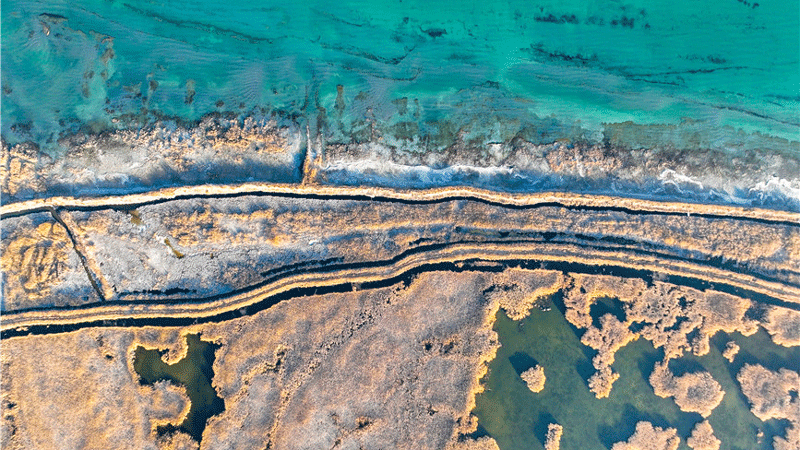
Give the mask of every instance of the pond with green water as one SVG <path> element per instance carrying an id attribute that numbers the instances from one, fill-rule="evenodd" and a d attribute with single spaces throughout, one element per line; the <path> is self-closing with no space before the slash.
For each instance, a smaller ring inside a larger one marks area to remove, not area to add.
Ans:
<path id="1" fill-rule="evenodd" d="M 608 398 L 598 399 L 590 392 L 586 381 L 594 371 L 591 359 L 597 352 L 579 342 L 583 332 L 567 322 L 562 312 L 563 304 L 557 294 L 553 299 L 556 307 L 546 311 L 534 308 L 528 318 L 513 322 L 502 310 L 498 312 L 495 327 L 502 345 L 483 380 L 485 391 L 477 395 L 475 413 L 479 420 L 479 434 L 487 434 L 496 440 L 502 450 L 542 448 L 548 424 L 557 423 L 564 426 L 561 449 L 608 449 L 616 442 L 626 440 L 633 434 L 637 421 L 649 421 L 655 426 L 676 428 L 681 440 L 681 449 L 687 449 L 686 440 L 695 424 L 703 419 L 699 414 L 681 412 L 671 398 L 656 397 L 648 381 L 655 362 L 663 359 L 663 352 L 644 339 L 635 340 L 617 352 L 613 369 L 620 374 Z M 676 375 L 703 370 L 709 372 L 726 393 L 722 402 L 708 418 L 716 437 L 722 441 L 722 449 L 748 450 L 772 448 L 772 436 L 784 434 L 785 422 L 773 420 L 762 422 L 751 413 L 747 399 L 741 394 L 736 375 L 743 364 L 757 362 L 771 370 L 785 368 L 800 371 L 800 349 L 777 346 L 762 328 L 758 333 L 748 337 L 737 334 L 719 333 L 712 338 L 710 353 L 700 357 L 690 354 L 671 362 L 670 367 Z M 547 379 L 543 391 L 532 394 L 519 375 L 535 364 L 543 365 Z M 730 339 L 742 347 L 732 364 L 723 358 L 722 352 Z"/>
<path id="2" fill-rule="evenodd" d="M 167 434 L 179 430 L 187 433 L 200 443 L 207 419 L 224 411 L 224 402 L 217 394 L 211 383 L 214 374 L 212 369 L 217 345 L 201 340 L 199 335 L 186 335 L 188 349 L 186 356 L 179 361 L 172 364 L 166 364 L 162 358 L 164 352 L 158 350 L 146 349 L 140 346 L 135 349 L 134 360 L 134 369 L 139 376 L 141 384 L 152 384 L 158 381 L 166 380 L 184 387 L 191 403 L 190 409 L 185 419 L 181 424 L 164 426 L 158 429 L 160 434 Z"/>

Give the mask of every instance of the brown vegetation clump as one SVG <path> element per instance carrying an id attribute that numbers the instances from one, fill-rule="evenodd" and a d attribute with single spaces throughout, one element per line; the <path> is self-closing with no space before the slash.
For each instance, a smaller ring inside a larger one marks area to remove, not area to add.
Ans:
<path id="1" fill-rule="evenodd" d="M 735 341 L 729 341 L 726 345 L 726 347 L 722 354 L 722 356 L 732 363 L 741 348 L 737 345 Z"/>
<path id="2" fill-rule="evenodd" d="M 496 288 L 489 293 L 490 297 L 499 301 L 500 307 L 504 309 L 511 320 L 521 320 L 528 316 L 531 309 L 538 299 L 556 293 L 565 283 L 565 278 L 562 272 L 551 270 L 507 269 L 492 278 Z"/>
<path id="3" fill-rule="evenodd" d="M 787 428 L 785 437 L 775 436 L 773 442 L 774 450 L 795 450 L 800 449 L 800 426 L 795 422 Z"/>
<path id="4" fill-rule="evenodd" d="M 681 287 L 659 281 L 654 281 L 652 286 L 644 290 L 640 296 L 628 299 L 626 303 L 626 314 L 630 321 L 641 322 L 655 326 L 649 328 L 663 330 L 673 326 L 682 312 L 681 306 L 679 300 Z"/>
<path id="5" fill-rule="evenodd" d="M 627 442 L 618 442 L 613 445 L 611 450 L 673 450 L 677 449 L 680 443 L 680 439 L 677 435 L 677 430 L 673 428 L 669 428 L 663 429 L 659 427 L 655 427 L 650 423 L 645 421 L 641 421 L 636 424 L 636 429 L 634 433 Z"/>
<path id="6" fill-rule="evenodd" d="M 160 436 L 157 440 L 158 450 L 195 450 L 199 449 L 199 444 L 187 434 L 182 432 Z"/>
<path id="7" fill-rule="evenodd" d="M 564 298 L 564 303 L 566 308 L 565 317 L 572 324 L 578 328 L 588 328 L 591 324 L 590 307 L 598 298 L 609 297 L 617 298 L 624 302 L 631 301 L 639 296 L 646 288 L 646 283 L 640 279 L 631 279 L 605 275 L 570 274 L 573 281 L 572 287 L 568 289 Z"/>
<path id="8" fill-rule="evenodd" d="M 796 372 L 783 368 L 777 371 L 771 371 L 760 365 L 745 364 L 737 376 L 743 393 L 751 404 L 751 410 L 756 417 L 763 421 L 771 419 L 787 419 L 790 424 L 784 437 L 776 436 L 773 441 L 775 450 L 791 450 L 800 448 L 800 395 L 800 374 Z"/>
<path id="9" fill-rule="evenodd" d="M 758 329 L 758 322 L 746 317 L 745 314 L 751 305 L 751 301 L 741 297 L 714 291 L 705 291 L 702 296 L 694 298 L 688 307 L 690 315 L 696 315 L 702 317 L 702 323 L 697 338 L 692 342 L 693 352 L 699 356 L 707 354 L 709 350 L 709 339 L 720 330 L 728 333 L 739 332 L 746 336 L 754 334 Z"/>
<path id="10" fill-rule="evenodd" d="M 736 296 L 711 290 L 701 291 L 687 287 L 674 285 L 654 280 L 653 285 L 644 290 L 640 296 L 626 301 L 625 310 L 629 323 L 643 323 L 639 335 L 653 343 L 656 348 L 664 347 L 665 360 L 677 358 L 690 349 L 697 355 L 703 355 L 709 352 L 709 339 L 720 330 L 729 333 L 739 332 L 748 337 L 758 330 L 758 322 L 745 316 L 751 305 L 750 300 Z M 696 330 L 700 331 L 691 343 L 688 339 L 689 334 Z"/>
<path id="11" fill-rule="evenodd" d="M 500 450 L 498 445 L 494 439 L 488 436 L 484 436 L 475 440 L 469 439 L 455 443 L 447 450 Z"/>
<path id="12" fill-rule="evenodd" d="M 786 308 L 775 307 L 773 306 L 767 312 L 763 325 L 766 330 L 770 333 L 774 342 L 779 345 L 787 346 L 787 347 L 800 345 L 800 312 Z"/>
<path id="13" fill-rule="evenodd" d="M 63 226 L 53 221 L 42 222 L 34 229 L 11 240 L 3 250 L 2 255 L 2 264 L 3 272 L 9 275 L 12 280 L 20 283 L 26 295 L 41 296 L 49 294 L 50 285 L 58 283 L 66 268 L 67 252 L 70 251 L 67 233 Z"/>
<path id="14" fill-rule="evenodd" d="M 798 395 L 800 388 L 800 374 L 784 368 L 774 372 L 760 365 L 745 364 L 737 375 L 737 379 L 741 386 L 742 392 L 750 401 L 753 414 L 763 421 L 771 419 L 786 419 L 795 423 L 800 422 L 800 399 Z"/>
<path id="15" fill-rule="evenodd" d="M 337 444 L 344 448 L 368 447 L 375 442 L 386 448 L 450 448 L 476 429 L 478 423 L 471 419 L 475 393 L 482 389 L 479 381 L 488 368 L 485 362 L 494 358 L 498 343 L 492 324 L 498 309 L 497 302 L 487 302 L 482 293 L 492 283 L 488 276 L 478 272 L 449 273 L 429 272 L 420 274 L 409 286 L 298 298 L 282 302 L 267 310 L 235 321 L 204 326 L 204 335 L 222 343 L 215 361 L 215 386 L 225 400 L 225 411 L 209 420 L 202 445 L 224 448 L 264 448 L 269 442 L 273 448 L 332 448 Z M 254 334 L 262 335 L 265 327 L 271 331 L 260 339 L 251 339 Z M 473 443 L 492 448 L 490 441 Z"/>
<path id="16" fill-rule="evenodd" d="M 581 342 L 585 345 L 597 350 L 598 354 L 594 360 L 595 367 L 599 368 L 613 364 L 615 352 L 622 347 L 638 338 L 637 334 L 630 331 L 626 323 L 621 322 L 611 314 L 609 312 L 600 318 L 600 328 L 590 327 L 581 338 Z"/>
<path id="17" fill-rule="evenodd" d="M 609 369 L 614 360 L 616 351 L 628 343 L 636 339 L 638 335 L 630 331 L 626 323 L 621 322 L 611 314 L 606 314 L 600 318 L 600 328 L 590 327 L 581 338 L 582 343 L 598 351 L 597 355 L 593 359 L 593 365 L 597 371 L 589 380 L 590 389 L 599 398 L 607 397 L 610 392 L 613 382 L 620 376 Z"/>
<path id="18" fill-rule="evenodd" d="M 528 387 L 532 392 L 537 393 L 542 391 L 544 387 L 546 379 L 543 367 L 539 365 L 535 365 L 537 366 L 532 367 L 521 374 L 522 381 L 525 381 Z"/>
<path id="19" fill-rule="evenodd" d="M 552 423 L 548 425 L 548 429 L 544 444 L 545 450 L 560 450 L 560 440 L 563 433 L 563 428 L 560 424 Z"/>
<path id="20" fill-rule="evenodd" d="M 718 406 L 725 394 L 720 385 L 708 372 L 687 373 L 679 377 L 675 377 L 669 370 L 666 362 L 656 363 L 649 380 L 655 394 L 664 398 L 672 396 L 677 406 L 684 412 L 697 412 L 703 417 L 708 417 L 714 408 Z"/>
<path id="21" fill-rule="evenodd" d="M 604 398 L 608 397 L 614 382 L 619 378 L 619 374 L 613 371 L 608 365 L 596 371 L 589 379 L 588 384 L 591 392 L 593 392 L 598 399 Z"/>
<path id="22" fill-rule="evenodd" d="M 629 301 L 625 305 L 626 315 L 630 323 L 640 322 L 644 324 L 639 333 L 643 338 L 652 342 L 655 348 L 663 347 L 666 360 L 682 356 L 685 351 L 691 348 L 686 335 L 702 324 L 702 316 L 696 315 L 688 318 L 681 304 L 681 300 L 691 296 L 698 296 L 703 295 L 699 291 L 658 281 L 654 281 L 652 286 L 648 287 L 640 296 Z"/>
<path id="23" fill-rule="evenodd" d="M 687 441 L 687 445 L 694 450 L 718 450 L 722 442 L 714 436 L 712 428 L 708 420 L 704 420 L 696 425 Z"/>

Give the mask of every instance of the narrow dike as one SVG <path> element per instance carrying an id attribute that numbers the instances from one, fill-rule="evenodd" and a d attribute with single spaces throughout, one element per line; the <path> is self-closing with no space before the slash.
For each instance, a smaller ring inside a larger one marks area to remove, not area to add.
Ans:
<path id="1" fill-rule="evenodd" d="M 728 219 L 756 223 L 800 227 L 800 214 L 786 211 L 736 207 L 722 205 L 669 202 L 631 198 L 557 193 L 506 193 L 466 188 L 434 190 L 400 191 L 381 188 L 352 188 L 330 187 L 303 188 L 298 185 L 265 185 L 248 187 L 238 190 L 236 186 L 196 186 L 184 193 L 173 193 L 174 189 L 168 189 L 142 194 L 100 197 L 89 199 L 63 198 L 33 200 L 3 205 L 0 209 L 0 219 L 23 216 L 32 213 L 49 211 L 55 207 L 71 211 L 94 211 L 108 209 L 124 211 L 140 207 L 182 200 L 199 199 L 225 199 L 245 197 L 272 197 L 293 199 L 363 201 L 409 205 L 424 205 L 460 201 L 466 201 L 517 210 L 528 210 L 547 207 L 562 208 L 573 211 L 596 212 L 618 212 L 635 216 L 670 216 L 679 217 L 689 215 L 709 219 Z M 230 187 L 230 192 L 223 191 Z"/>
<path id="2" fill-rule="evenodd" d="M 450 271 L 454 272 L 473 271 L 498 272 L 510 267 L 543 268 L 565 272 L 613 275 L 628 278 L 639 278 L 649 282 L 656 276 L 664 276 L 651 270 L 634 268 L 611 264 L 601 264 L 595 265 L 561 260 L 529 259 L 484 259 L 472 257 L 443 262 L 423 263 L 377 281 L 355 282 L 343 278 L 339 281 L 320 286 L 296 287 L 275 294 L 262 296 L 252 303 L 209 315 L 195 314 L 182 317 L 134 317 L 97 320 L 88 319 L 74 323 L 21 326 L 12 326 L 0 332 L 1 339 L 31 335 L 63 333 L 85 328 L 100 327 L 132 327 L 155 326 L 161 327 L 184 326 L 201 323 L 223 322 L 247 315 L 251 315 L 267 309 L 282 301 L 301 297 L 382 288 L 401 283 L 408 285 L 420 273 L 435 271 Z M 685 275 L 667 275 L 666 280 L 671 283 L 690 287 L 700 290 L 712 289 L 752 300 L 756 302 L 800 310 L 800 304 L 787 301 L 734 285 Z M 452 243 L 423 246 L 413 249 L 387 261 L 335 264 L 310 270 L 303 267 L 298 267 L 298 273 L 322 273 L 348 269 L 389 267 L 412 254 L 430 252 L 452 245 Z M 247 289 L 218 297 L 228 297 L 247 293 L 293 275 L 289 272 L 280 274 Z M 189 304 L 186 300 L 158 302 L 160 304 Z M 200 304 L 220 298 L 195 299 L 192 303 Z M 137 302 L 115 302 L 121 306 L 142 304 Z M 64 310 L 45 309 L 56 314 Z M 68 310 L 93 309 L 84 307 L 76 307 Z M 656 255 L 660 258 L 671 259 L 668 255 Z M 13 316 L 20 313 L 11 313 L 4 316 Z M 493 263 L 487 267 L 486 261 Z"/>

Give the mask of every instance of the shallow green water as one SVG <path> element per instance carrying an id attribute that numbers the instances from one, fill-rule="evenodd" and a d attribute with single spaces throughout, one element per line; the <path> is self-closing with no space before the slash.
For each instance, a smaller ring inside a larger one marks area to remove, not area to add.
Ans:
<path id="1" fill-rule="evenodd" d="M 163 353 L 157 350 L 149 350 L 140 346 L 136 348 L 134 359 L 134 369 L 140 377 L 143 384 L 151 384 L 163 380 L 168 380 L 185 387 L 191 403 L 191 407 L 184 422 L 176 426 L 161 427 L 159 433 L 168 433 L 176 429 L 186 432 L 200 443 L 207 419 L 224 411 L 224 401 L 218 397 L 212 385 L 214 354 L 218 347 L 212 343 L 201 340 L 199 335 L 186 335 L 188 349 L 186 356 L 175 364 L 165 364 L 161 357 Z"/>
<path id="2" fill-rule="evenodd" d="M 278 111 L 326 128 L 330 140 L 363 139 L 367 119 L 395 133 L 442 140 L 462 127 L 485 140 L 506 140 L 523 130 L 528 140 L 550 142 L 559 139 L 603 139 L 603 124 L 623 122 L 677 124 L 689 119 L 688 132 L 655 131 L 656 140 L 714 147 L 741 140 L 738 129 L 797 140 L 798 112 L 800 4 L 792 0 L 762 1 L 729 0 L 713 2 L 651 0 L 430 2 L 421 0 L 273 2 L 96 0 L 2 0 L 2 136 L 9 142 L 32 139 L 47 148 L 66 131 L 142 126 L 164 116 L 193 120 L 215 110 L 243 114 Z M 618 138 L 646 144 L 653 132 Z"/>
<path id="3" fill-rule="evenodd" d="M 702 420 L 699 414 L 681 412 L 671 398 L 656 397 L 648 381 L 654 362 L 662 359 L 663 353 L 641 338 L 617 351 L 613 369 L 620 374 L 608 398 L 597 400 L 589 390 L 585 380 L 594 372 L 590 361 L 596 352 L 581 344 L 579 337 L 582 333 L 567 322 L 559 309 L 555 307 L 546 312 L 534 309 L 529 317 L 519 322 L 511 321 L 502 310 L 498 314 L 495 329 L 499 334 L 501 346 L 484 379 L 485 392 L 477 396 L 475 413 L 479 419 L 480 431 L 492 436 L 503 450 L 541 448 L 548 424 L 556 422 L 564 427 L 561 449 L 604 449 L 632 435 L 637 421 L 644 420 L 652 422 L 655 426 L 676 428 L 682 440 L 681 448 L 686 449 L 685 441 L 695 424 Z M 800 370 L 800 350 L 777 347 L 763 330 L 750 337 L 720 333 L 713 338 L 710 354 L 700 357 L 688 355 L 670 366 L 676 373 L 705 369 L 719 382 L 726 393 L 722 402 L 708 418 L 716 435 L 723 443 L 721 449 L 751 450 L 771 448 L 772 436 L 783 433 L 784 423 L 774 421 L 762 422 L 750 413 L 747 401 L 740 393 L 735 377 L 744 362 L 758 362 L 773 370 L 782 367 Z M 537 394 L 530 392 L 518 374 L 536 362 L 544 367 L 547 379 L 544 390 Z M 720 354 L 729 340 L 735 340 L 742 348 L 733 364 L 729 364 Z M 758 430 L 763 430 L 765 438 L 759 443 L 756 437 Z"/>

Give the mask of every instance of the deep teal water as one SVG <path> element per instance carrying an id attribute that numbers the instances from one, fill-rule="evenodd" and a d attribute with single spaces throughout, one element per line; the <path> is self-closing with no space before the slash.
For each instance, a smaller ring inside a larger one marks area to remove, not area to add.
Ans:
<path id="1" fill-rule="evenodd" d="M 80 129 L 93 131 L 144 126 L 164 117 L 193 121 L 218 110 L 239 115 L 276 113 L 325 128 L 329 139 L 348 141 L 362 137 L 366 120 L 400 135 L 441 138 L 462 128 L 487 140 L 508 140 L 526 124 L 528 141 L 602 140 L 605 123 L 684 124 L 686 133 L 652 130 L 639 135 L 619 137 L 621 143 L 644 145 L 673 140 L 681 147 L 717 147 L 743 142 L 756 147 L 783 145 L 761 139 L 764 135 L 797 141 L 800 46 L 800 6 L 796 0 L 725 0 L 713 2 L 650 0 L 428 2 L 423 0 L 274 2 L 97 0 L 57 1 L 2 0 L 2 137 L 9 143 L 32 140 L 46 149 L 57 147 L 57 137 Z"/>

